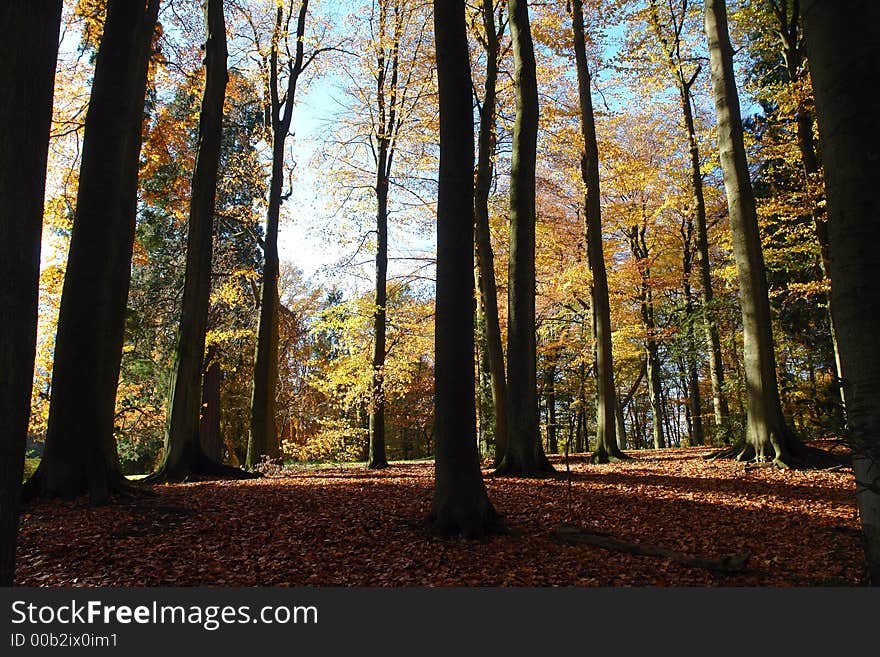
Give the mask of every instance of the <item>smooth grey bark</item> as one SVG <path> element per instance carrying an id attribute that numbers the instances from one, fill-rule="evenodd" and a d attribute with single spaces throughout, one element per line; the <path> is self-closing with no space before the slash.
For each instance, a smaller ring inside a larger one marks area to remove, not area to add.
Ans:
<path id="1" fill-rule="evenodd" d="M 199 434 L 204 354 L 211 286 L 214 216 L 222 140 L 223 108 L 228 77 L 226 31 L 222 0 L 205 0 L 204 7 L 206 33 L 205 50 L 205 86 L 201 103 L 197 154 L 191 187 L 184 287 L 166 434 L 162 461 L 157 472 L 147 479 L 150 483 L 162 481 L 182 481 L 193 476 L 240 478 L 248 476 L 246 472 L 222 464 L 208 457 L 202 447 Z"/>
<path id="2" fill-rule="evenodd" d="M 497 466 L 505 454 L 508 442 L 508 425 L 509 405 L 507 384 L 505 374 L 504 350 L 500 327 L 493 253 L 490 234 L 488 202 L 494 173 L 494 158 L 496 147 L 496 127 L 497 85 L 500 51 L 500 42 L 505 29 L 505 21 L 500 15 L 496 23 L 494 0 L 482 0 L 482 15 L 486 39 L 483 44 L 487 59 L 483 99 L 480 112 L 477 165 L 475 187 L 475 231 L 483 324 L 486 340 L 486 353 L 491 389 L 494 418 L 495 461 Z"/>
<path id="3" fill-rule="evenodd" d="M 682 32 L 687 8 L 684 2 L 680 15 L 670 9 L 671 33 L 664 30 L 656 0 L 651 0 L 651 25 L 666 55 L 668 68 L 674 79 L 679 96 L 682 113 L 682 121 L 688 137 L 688 145 L 693 218 L 696 229 L 699 277 L 701 283 L 703 323 L 708 350 L 710 375 L 712 390 L 715 427 L 728 440 L 727 433 L 728 403 L 724 391 L 725 381 L 720 338 L 715 310 L 713 306 L 714 295 L 712 285 L 707 222 L 700 148 L 692 107 L 692 88 L 702 69 L 697 66 L 689 76 L 685 69 L 685 62 L 681 52 Z"/>
<path id="4" fill-rule="evenodd" d="M 604 463 L 625 458 L 617 443 L 615 429 L 616 386 L 614 382 L 610 306 L 602 236 L 599 166 L 599 157 L 591 92 L 591 77 L 587 60 L 582 0 L 572 0 L 571 4 L 575 59 L 577 72 L 582 135 L 584 143 L 581 165 L 582 178 L 585 186 L 585 226 L 588 262 L 593 276 L 593 283 L 591 291 L 597 386 L 597 413 L 596 444 L 591 458 L 594 463 Z"/>
<path id="5" fill-rule="evenodd" d="M 61 0 L 35 0 L 31 2 L 8 2 L 0 5 L 0 23 L 7 32 L 0 46 L 0 86 L 4 90 L 0 101 L 0 173 L 0 373 L 0 461 L 0 586 L 12 586 L 14 580 L 16 541 L 19 513 L 19 498 L 28 431 L 36 342 L 41 240 L 48 147 L 53 104 L 53 89 L 62 5 Z"/>
<path id="6" fill-rule="evenodd" d="M 510 236 L 508 284 L 508 441 L 504 455 L 496 470 L 497 474 L 528 477 L 546 474 L 554 471 L 544 452 L 540 436 L 539 403 L 537 392 L 537 355 L 535 321 L 535 235 L 536 221 L 535 182 L 537 139 L 539 112 L 536 67 L 527 0 L 510 0 L 508 7 L 515 65 L 514 81 L 516 102 L 510 184 Z"/>
<path id="7" fill-rule="evenodd" d="M 437 261 L 435 355 L 435 488 L 429 522 L 434 532 L 442 535 L 461 534 L 467 537 L 478 537 L 501 528 L 501 522 L 488 497 L 481 473 L 476 442 L 474 368 L 473 194 L 474 146 L 471 79 L 464 0 L 434 0 L 434 21 L 440 116 L 440 159 L 437 213 Z"/>
<path id="8" fill-rule="evenodd" d="M 880 350 L 875 336 L 880 318 L 880 251 L 874 247 L 880 230 L 880 134 L 877 129 L 880 106 L 876 92 L 880 82 L 880 5 L 872 0 L 853 0 L 843 3 L 803 0 L 806 45 L 810 62 L 825 170 L 827 200 L 833 220 L 830 224 L 831 272 L 834 318 L 839 340 L 841 367 L 847 402 L 848 439 L 853 448 L 853 462 L 868 571 L 872 585 L 880 586 Z"/>
<path id="9" fill-rule="evenodd" d="M 88 492 L 93 503 L 105 503 L 112 492 L 130 487 L 120 470 L 114 434 L 115 400 L 120 368 L 136 218 L 138 176 L 148 65 L 160 0 L 133 3 L 125 0 L 109 0 L 103 33 L 97 55 L 88 111 L 86 116 L 77 200 L 58 321 L 46 444 L 41 464 L 25 486 L 25 495 L 73 498 Z"/>
<path id="10" fill-rule="evenodd" d="M 705 7 L 705 29 L 709 44 L 712 82 L 717 115 L 719 151 L 729 211 L 734 253 L 740 290 L 744 343 L 744 363 L 747 403 L 747 428 L 744 445 L 736 458 L 742 459 L 753 458 L 759 461 L 768 458 L 781 467 L 789 467 L 794 453 L 801 446 L 787 426 L 782 413 L 776 376 L 776 364 L 764 263 L 758 226 L 755 201 L 744 147 L 742 122 L 733 65 L 733 53 L 728 31 L 725 0 L 707 0 Z"/>
<path id="11" fill-rule="evenodd" d="M 260 293 L 260 307 L 254 363 L 254 379 L 252 393 L 250 427 L 245 469 L 254 470 L 263 458 L 276 459 L 281 454 L 276 424 L 276 393 L 278 374 L 279 308 L 278 283 L 279 272 L 278 235 L 280 211 L 283 197 L 285 143 L 290 131 L 298 79 L 305 67 L 304 43 L 309 0 L 302 0 L 297 20 L 295 52 L 287 67 L 287 85 L 283 96 L 279 89 L 279 50 L 281 41 L 287 39 L 284 6 L 278 5 L 269 60 L 268 99 L 267 114 L 272 130 L 272 160 L 265 234 L 263 246 L 264 260 Z"/>

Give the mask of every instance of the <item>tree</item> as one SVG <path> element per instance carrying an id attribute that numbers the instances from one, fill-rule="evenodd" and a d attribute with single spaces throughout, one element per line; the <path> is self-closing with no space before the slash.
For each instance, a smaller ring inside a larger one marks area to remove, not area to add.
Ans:
<path id="1" fill-rule="evenodd" d="M 185 280 L 168 423 L 162 464 L 150 481 L 183 480 L 191 475 L 242 476 L 241 470 L 224 466 L 208 457 L 202 448 L 199 435 L 202 396 L 201 387 L 211 286 L 212 256 L 215 206 L 222 140 L 223 108 L 228 77 L 226 66 L 227 51 L 225 23 L 222 0 L 205 0 L 205 32 L 205 85 L 200 114 L 198 147 L 190 201 Z"/>
<path id="2" fill-rule="evenodd" d="M 876 55 L 880 46 L 880 5 L 869 0 L 854 0 L 843 5 L 813 0 L 804 0 L 805 39 L 813 77 L 830 215 L 830 262 L 834 317 L 838 335 L 843 382 L 846 389 L 848 433 L 853 449 L 853 461 L 868 570 L 872 585 L 880 585 L 880 413 L 880 351 L 877 347 L 876 329 L 880 316 L 880 255 L 872 247 L 880 230 L 880 201 L 876 195 L 880 180 L 880 138 L 875 127 L 880 105 L 874 90 L 880 82 L 880 61 Z"/>
<path id="3" fill-rule="evenodd" d="M 3 318 L 0 324 L 0 402 L 0 413 L 4 419 L 0 434 L 0 586 L 11 586 L 14 578 L 16 537 L 18 522 L 18 500 L 23 472 L 36 344 L 38 288 L 40 268 L 40 247 L 48 149 L 53 100 L 53 87 L 62 5 L 61 0 L 42 0 L 28 3 L 5 3 L 0 10 L 0 23 L 9 31 L 0 48 L 0 81 L 5 91 L 0 102 L 0 122 L 6 127 L 0 137 L 0 298 Z"/>
<path id="4" fill-rule="evenodd" d="M 486 72 L 482 102 L 479 109 L 478 155 L 475 188 L 475 230 L 482 316 L 485 330 L 486 351 L 491 389 L 494 424 L 495 459 L 498 464 L 503 457 L 509 440 L 507 427 L 509 407 L 502 338 L 499 320 L 494 258 L 491 241 L 489 218 L 489 197 L 493 179 L 496 144 L 497 85 L 501 52 L 501 39 L 505 31 L 506 21 L 503 17 L 503 4 L 499 3 L 497 23 L 495 0 L 483 0 L 481 13 L 483 21 L 484 37 L 482 44 L 486 54 Z"/>
<path id="5" fill-rule="evenodd" d="M 514 126 L 510 184 L 510 237 L 508 299 L 508 441 L 504 455 L 497 469 L 497 474 L 527 476 L 533 476 L 555 471 L 544 453 L 540 437 L 537 380 L 535 309 L 535 228 L 536 221 L 535 178 L 539 111 L 535 56 L 530 26 L 527 0 L 509 0 L 509 10 L 515 67 L 516 117 Z"/>
<path id="6" fill-rule="evenodd" d="M 747 401 L 747 428 L 743 443 L 734 447 L 738 459 L 772 460 L 780 468 L 790 467 L 794 459 L 806 457 L 809 450 L 794 436 L 783 417 L 776 375 L 776 363 L 764 262 L 758 227 L 756 205 L 744 146 L 742 122 L 733 65 L 733 51 L 729 36 L 725 0 L 707 0 L 704 18 L 710 53 L 711 73 L 718 125 L 718 142 L 729 211 L 734 253 L 740 290 L 744 345 L 743 353 Z"/>
<path id="7" fill-rule="evenodd" d="M 58 323 L 46 444 L 42 462 L 25 487 L 28 496 L 43 494 L 71 498 L 87 491 L 95 503 L 105 502 L 112 491 L 128 487 L 119 467 L 113 431 L 116 391 L 120 367 L 137 204 L 138 157 L 140 150 L 148 66 L 160 0 L 137 3 L 109 0 L 85 124 L 79 188 Z"/>
<path id="8" fill-rule="evenodd" d="M 591 78 L 587 59 L 582 0 L 572 0 L 571 6 L 575 57 L 577 71 L 579 104 L 581 119 L 581 133 L 584 148 L 581 161 L 582 180 L 585 187 L 584 210 L 588 261 L 593 278 L 591 300 L 594 341 L 596 354 L 595 365 L 597 384 L 597 414 L 596 443 L 592 457 L 593 463 L 604 463 L 625 458 L 617 443 L 615 429 L 616 388 L 614 381 L 609 297 L 602 236 L 599 159 L 591 92 Z"/>
<path id="9" fill-rule="evenodd" d="M 729 411 L 724 389 L 724 373 L 719 334 L 713 303 L 714 296 L 712 284 L 705 197 L 704 193 L 700 146 L 692 106 L 692 89 L 701 71 L 700 64 L 687 71 L 689 62 L 682 52 L 683 41 L 682 34 L 688 16 L 688 0 L 683 0 L 677 9 L 669 2 L 668 22 L 665 15 L 661 18 L 657 0 L 650 0 L 650 24 L 663 49 L 668 70 L 673 77 L 679 96 L 682 113 L 681 117 L 688 139 L 693 218 L 695 223 L 699 274 L 702 288 L 703 322 L 709 349 L 709 361 L 715 425 L 717 429 L 724 431 Z M 690 260 L 690 254 L 685 257 Z"/>
<path id="10" fill-rule="evenodd" d="M 440 113 L 440 161 L 437 218 L 437 261 L 435 359 L 435 484 L 432 510 L 429 517 L 434 532 L 444 535 L 461 533 L 467 537 L 481 536 L 500 527 L 500 521 L 488 497 L 480 470 L 476 439 L 476 422 L 474 368 L 473 189 L 473 116 L 471 98 L 471 78 L 466 26 L 464 0 L 434 0 L 435 39 Z"/>
<path id="11" fill-rule="evenodd" d="M 263 245 L 264 258 L 260 296 L 260 307 L 254 367 L 249 438 L 247 452 L 246 469 L 253 470 L 263 457 L 278 458 L 279 446 L 276 424 L 275 393 L 278 375 L 278 315 L 279 311 L 278 284 L 279 271 L 278 234 L 280 211 L 283 198 L 285 144 L 290 131 L 299 76 L 314 59 L 315 52 L 307 59 L 305 55 L 305 34 L 309 0 L 302 0 L 297 17 L 294 54 L 286 47 L 288 26 L 293 16 L 293 3 L 286 13 L 282 3 L 278 2 L 271 42 L 268 51 L 258 46 L 264 65 L 267 123 L 271 126 L 272 148 L 272 160 L 265 234 Z M 281 91 L 282 76 L 286 73 L 286 90 Z M 281 60 L 286 50 L 288 56 L 286 61 Z"/>

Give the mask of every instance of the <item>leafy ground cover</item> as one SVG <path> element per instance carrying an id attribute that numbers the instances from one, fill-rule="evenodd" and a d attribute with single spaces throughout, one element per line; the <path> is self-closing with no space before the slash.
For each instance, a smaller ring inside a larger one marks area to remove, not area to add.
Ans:
<path id="1" fill-rule="evenodd" d="M 535 480 L 486 477 L 490 498 L 504 517 L 510 533 L 481 542 L 434 538 L 422 523 L 431 506 L 433 466 L 430 462 L 397 464 L 379 472 L 346 465 L 329 468 L 287 468 L 277 475 L 251 481 L 186 483 L 153 487 L 154 495 L 123 499 L 109 506 L 91 507 L 84 501 L 40 501 L 25 508 L 20 529 L 17 584 L 29 586 L 302 586 L 855 586 L 864 582 L 862 549 L 851 469 L 788 471 L 703 458 L 711 450 L 695 448 L 634 453 L 633 461 L 594 467 L 580 455 L 570 458 L 570 476 L 561 457 L 552 457 L 560 477 Z M 745 571 L 733 573 L 683 565 L 676 560 L 560 541 L 558 528 L 569 525 L 634 544 L 710 559 L 749 553 Z"/>

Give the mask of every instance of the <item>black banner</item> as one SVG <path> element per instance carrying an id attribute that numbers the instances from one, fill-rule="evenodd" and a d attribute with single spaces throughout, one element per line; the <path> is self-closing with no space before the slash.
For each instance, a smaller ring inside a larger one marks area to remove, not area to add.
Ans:
<path id="1" fill-rule="evenodd" d="M 474 654 L 547 654 L 575 648 L 579 654 L 606 647 L 624 656 L 643 650 L 707 651 L 762 648 L 807 649 L 807 655 L 827 650 L 837 653 L 861 646 L 875 652 L 877 611 L 880 607 L 880 589 L 419 589 L 269 588 L 41 589 L 1 589 L 3 624 L 0 655 L 76 652 L 86 654 L 163 655 L 253 655 L 254 651 L 282 650 L 284 654 L 447 654 L 451 657 Z"/>

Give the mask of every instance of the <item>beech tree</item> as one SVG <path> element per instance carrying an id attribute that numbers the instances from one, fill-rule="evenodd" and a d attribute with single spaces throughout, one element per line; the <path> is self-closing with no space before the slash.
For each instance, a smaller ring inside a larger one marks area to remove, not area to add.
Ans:
<path id="1" fill-rule="evenodd" d="M 111 492 L 128 487 L 120 470 L 114 436 L 114 418 L 136 218 L 138 170 L 148 66 L 160 0 L 133 3 L 122 0 L 109 0 L 86 118 L 76 208 L 59 315 L 52 380 L 51 399 L 45 449 L 41 463 L 24 488 L 26 495 L 73 497 L 88 491 L 94 503 L 106 502 Z"/>
<path id="2" fill-rule="evenodd" d="M 263 66 L 266 120 L 271 129 L 272 149 L 271 177 L 269 188 L 263 249 L 264 253 L 256 347 L 255 353 L 249 436 L 245 468 L 252 471 L 264 457 L 278 458 L 280 451 L 276 422 L 276 392 L 278 373 L 279 312 L 278 281 L 279 274 L 278 233 L 281 206 L 284 199 L 285 166 L 284 161 L 286 140 L 290 132 L 298 80 L 305 68 L 313 61 L 316 51 L 306 58 L 304 44 L 309 0 L 302 0 L 296 19 L 295 44 L 293 54 L 287 46 L 289 25 L 293 18 L 293 3 L 286 11 L 282 2 L 277 5 L 271 41 L 267 49 L 259 44 L 258 32 L 252 20 L 251 24 Z"/>
<path id="3" fill-rule="evenodd" d="M 681 0 L 679 5 L 668 3 L 666 11 L 661 13 L 658 0 L 649 0 L 649 23 L 656 38 L 659 42 L 666 60 L 666 66 L 678 92 L 681 109 L 681 121 L 687 134 L 692 198 L 692 214 L 695 227 L 699 277 L 701 282 L 703 323 L 707 342 L 715 426 L 723 433 L 729 412 L 728 403 L 724 390 L 725 382 L 720 340 L 716 312 L 713 306 L 714 294 L 712 284 L 705 196 L 702 169 L 701 151 L 693 109 L 693 87 L 702 69 L 701 65 L 689 59 L 683 52 L 684 41 L 683 34 L 689 11 L 689 0 Z"/>
<path id="4" fill-rule="evenodd" d="M 880 5 L 870 0 L 853 0 L 845 4 L 803 0 L 805 38 L 814 84 L 816 105 L 825 170 L 826 190 L 830 213 L 830 257 L 834 319 L 838 333 L 841 367 L 847 402 L 848 438 L 853 448 L 853 462 L 868 571 L 872 585 L 880 586 L 880 351 L 877 347 L 876 328 L 880 319 L 880 255 L 873 246 L 880 231 L 880 200 L 876 194 L 880 184 L 880 137 L 875 126 L 880 107 L 875 91 L 880 82 Z"/>
<path id="5" fill-rule="evenodd" d="M 200 409 L 202 405 L 201 387 L 211 286 L 214 215 L 222 136 L 223 108 L 228 77 L 226 65 L 227 54 L 225 20 L 222 0 L 208 0 L 204 3 L 206 32 L 205 51 L 205 84 L 199 123 L 198 151 L 192 182 L 186 255 L 186 270 L 176 355 L 176 364 L 171 392 L 169 418 L 162 463 L 150 481 L 182 480 L 192 475 L 204 475 L 237 477 L 245 474 L 241 470 L 225 466 L 208 457 L 200 442 Z"/>
<path id="6" fill-rule="evenodd" d="M 0 103 L 0 122 L 5 128 L 0 136 L 0 315 L 0 411 L 3 421 L 0 431 L 0 586 L 11 586 L 14 578 L 19 495 L 23 472 L 37 334 L 38 285 L 40 268 L 41 235 L 49 137 L 53 103 L 53 89 L 62 5 L 61 0 L 37 0 L 33 2 L 11 2 L 0 5 L 0 22 L 9 32 L 0 45 L 0 84 L 5 88 Z"/>
<path id="7" fill-rule="evenodd" d="M 434 0 L 434 21 L 440 114 L 440 154 L 437 223 L 436 323 L 435 338 L 435 484 L 432 510 L 428 520 L 437 534 L 463 534 L 467 537 L 477 537 L 499 528 L 500 521 L 488 497 L 482 477 L 477 446 L 474 370 L 473 185 L 474 151 L 471 79 L 464 0 Z"/>
<path id="8" fill-rule="evenodd" d="M 544 453 L 540 437 L 537 386 L 537 366 L 535 314 L 535 241 L 536 207 L 535 174 L 539 112 L 536 67 L 527 0 L 512 0 L 508 3 L 515 67 L 516 116 L 514 125 L 510 185 L 510 235 L 508 299 L 508 440 L 504 455 L 497 469 L 498 474 L 532 476 L 555 471 Z"/>
<path id="9" fill-rule="evenodd" d="M 509 406 L 507 385 L 505 374 L 504 352 L 499 319 L 494 254 L 492 249 L 489 218 L 489 198 L 495 169 L 496 141 L 497 88 L 501 50 L 501 40 L 506 28 L 507 21 L 504 17 L 504 3 L 493 0 L 482 0 L 481 13 L 483 28 L 481 43 L 486 53 L 486 71 L 482 101 L 479 107 L 478 153 L 475 186 L 475 204 L 474 209 L 480 303 L 485 330 L 486 352 L 491 390 L 494 426 L 495 459 L 497 465 L 504 456 L 508 442 L 508 422 Z"/>
<path id="10" fill-rule="evenodd" d="M 742 122 L 733 65 L 733 51 L 729 36 L 725 0 L 706 0 L 704 20 L 710 53 L 711 73 L 718 125 L 718 142 L 733 239 L 733 249 L 740 289 L 744 345 L 743 355 L 747 398 L 747 426 L 744 441 L 731 449 L 738 459 L 772 460 L 780 468 L 789 468 L 795 459 L 801 460 L 814 454 L 792 433 L 783 416 L 776 376 L 776 363 L 764 262 L 759 233 L 755 200 L 744 146 Z"/>
<path id="11" fill-rule="evenodd" d="M 603 463 L 624 458 L 617 442 L 615 428 L 617 396 L 614 380 L 609 296 L 602 237 L 599 158 L 591 91 L 591 78 L 587 59 L 582 0 L 572 0 L 571 7 L 575 58 L 577 73 L 582 136 L 584 145 L 581 162 L 581 170 L 584 187 L 584 215 L 588 262 L 592 273 L 591 304 L 595 351 L 595 365 L 597 384 L 596 446 L 591 457 L 594 463 Z"/>

